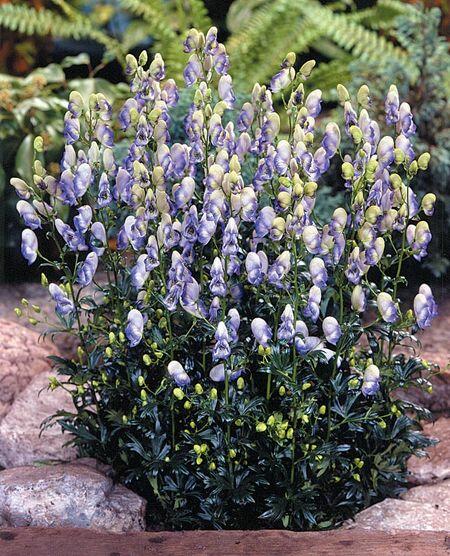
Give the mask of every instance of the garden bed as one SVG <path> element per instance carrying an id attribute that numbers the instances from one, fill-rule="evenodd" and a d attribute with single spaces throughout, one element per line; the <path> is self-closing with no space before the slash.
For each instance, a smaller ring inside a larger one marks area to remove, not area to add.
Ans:
<path id="1" fill-rule="evenodd" d="M 120 534 L 100 533 L 87 530 L 70 529 L 17 528 L 0 531 L 0 553 L 4 556 L 16 556 L 27 553 L 36 556 L 73 556 L 83 554 L 91 556 L 132 556 L 156 554 L 160 555 L 183 556 L 187 554 L 199 554 L 210 555 L 219 553 L 223 556 L 231 555 L 286 556 L 311 554 L 312 546 L 316 555 L 330 554 L 354 556 L 356 554 L 377 555 L 400 555 L 421 556 L 426 553 L 437 556 L 450 554 L 450 535 L 445 532 L 422 532 L 406 531 L 391 533 L 386 533 L 375 531 L 341 531 L 298 533 L 282 531 L 203 531 Z"/>

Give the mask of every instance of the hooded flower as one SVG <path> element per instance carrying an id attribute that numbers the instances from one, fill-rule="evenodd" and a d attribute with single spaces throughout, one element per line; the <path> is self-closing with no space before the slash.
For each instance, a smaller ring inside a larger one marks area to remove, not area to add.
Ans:
<path id="1" fill-rule="evenodd" d="M 309 268 L 312 282 L 321 289 L 325 288 L 327 283 L 328 277 L 327 271 L 325 267 L 324 261 L 319 258 L 315 257 L 310 261 Z"/>
<path id="2" fill-rule="evenodd" d="M 52 283 L 49 286 L 49 292 L 52 298 L 56 303 L 55 311 L 58 315 L 62 316 L 66 316 L 74 311 L 75 309 L 73 302 L 69 299 L 67 293 L 60 287 L 56 284 Z"/>
<path id="3" fill-rule="evenodd" d="M 326 126 L 324 135 L 322 141 L 322 146 L 324 149 L 328 158 L 333 157 L 339 148 L 340 142 L 341 137 L 339 128 L 336 123 L 330 121 Z"/>
<path id="4" fill-rule="evenodd" d="M 397 88 L 395 85 L 391 85 L 389 89 L 388 93 L 386 97 L 385 103 L 386 123 L 389 125 L 393 125 L 398 121 L 399 117 L 399 97 Z"/>
<path id="5" fill-rule="evenodd" d="M 190 384 L 191 380 L 181 363 L 173 359 L 167 366 L 169 376 L 173 379 L 178 386 L 184 386 Z"/>
<path id="6" fill-rule="evenodd" d="M 69 225 L 64 223 L 61 219 L 55 219 L 55 226 L 57 230 L 63 238 L 68 247 L 73 251 L 82 251 L 87 250 L 87 246 L 85 242 L 84 237 L 78 231 L 74 231 Z"/>
<path id="7" fill-rule="evenodd" d="M 101 222 L 94 222 L 91 227 L 90 232 L 91 232 L 90 245 L 93 251 L 100 257 L 102 256 L 105 250 L 106 240 L 107 239 L 106 234 L 105 228 Z"/>
<path id="8" fill-rule="evenodd" d="M 251 329 L 256 342 L 264 347 L 268 347 L 268 344 L 272 337 L 272 332 L 269 326 L 264 319 L 260 318 L 254 318 L 251 323 Z"/>
<path id="9" fill-rule="evenodd" d="M 379 389 L 380 373 L 379 369 L 376 365 L 372 364 L 366 368 L 364 373 L 362 386 L 361 390 L 364 395 L 367 396 L 375 395 Z"/>
<path id="10" fill-rule="evenodd" d="M 127 323 L 125 331 L 126 336 L 130 343 L 130 347 L 135 347 L 142 341 L 144 321 L 142 314 L 136 309 L 133 309 L 129 311 L 127 318 Z"/>
<path id="11" fill-rule="evenodd" d="M 209 288 L 212 294 L 216 296 L 223 297 L 226 295 L 227 287 L 224 278 L 224 272 L 222 264 L 220 258 L 216 257 L 213 262 L 210 273 L 211 277 Z"/>
<path id="12" fill-rule="evenodd" d="M 143 287 L 149 276 L 149 272 L 146 267 L 146 261 L 148 257 L 146 254 L 141 254 L 138 258 L 135 265 L 131 270 L 131 284 L 135 287 L 139 289 Z"/>
<path id="13" fill-rule="evenodd" d="M 17 211 L 24 221 L 25 225 L 33 230 L 41 228 L 41 220 L 36 212 L 35 208 L 31 204 L 24 200 L 18 200 L 16 207 Z"/>
<path id="14" fill-rule="evenodd" d="M 302 235 L 303 240 L 307 249 L 309 253 L 315 254 L 319 253 L 321 244 L 321 237 L 319 232 L 315 225 L 309 225 L 304 228 Z"/>
<path id="15" fill-rule="evenodd" d="M 414 297 L 414 311 L 418 327 L 422 329 L 429 327 L 431 325 L 431 321 L 438 315 L 437 306 L 430 287 L 426 284 L 422 284 L 419 289 L 419 293 Z"/>
<path id="16" fill-rule="evenodd" d="M 351 306 L 353 310 L 359 313 L 365 312 L 366 304 L 366 297 L 363 289 L 361 285 L 356 285 L 353 289 L 351 296 Z"/>
<path id="17" fill-rule="evenodd" d="M 323 320 L 322 327 L 326 339 L 330 344 L 336 345 L 342 335 L 341 328 L 338 322 L 333 316 L 328 316 Z"/>
<path id="18" fill-rule="evenodd" d="M 285 251 L 279 255 L 272 265 L 268 268 L 268 279 L 269 283 L 273 284 L 280 288 L 283 286 L 282 282 L 285 277 L 289 272 L 291 268 L 291 255 L 289 251 Z"/>
<path id="19" fill-rule="evenodd" d="M 291 305 L 287 304 L 281 315 L 279 329 L 278 327 L 277 336 L 278 340 L 286 341 L 286 342 L 290 343 L 294 337 L 295 333 L 294 322 L 294 314 Z"/>
<path id="20" fill-rule="evenodd" d="M 229 256 L 237 254 L 238 248 L 238 229 L 234 218 L 230 218 L 225 228 L 223 238 L 223 242 L 222 253 Z"/>
<path id="21" fill-rule="evenodd" d="M 309 294 L 307 304 L 303 311 L 304 316 L 310 318 L 314 322 L 316 322 L 319 316 L 320 312 L 321 295 L 321 291 L 319 287 L 315 285 L 311 287 Z"/>
<path id="22" fill-rule="evenodd" d="M 238 333 L 241 321 L 239 313 L 234 307 L 228 311 L 228 315 L 229 319 L 227 325 L 229 333 L 230 341 L 233 342 L 238 342 Z"/>
<path id="23" fill-rule="evenodd" d="M 392 323 L 398 319 L 399 315 L 396 305 L 393 301 L 391 295 L 385 292 L 380 292 L 377 297 L 377 306 L 382 318 L 385 322 Z"/>
<path id="24" fill-rule="evenodd" d="M 89 253 L 79 269 L 77 276 L 77 282 L 83 287 L 88 285 L 91 283 L 97 269 L 98 263 L 98 255 L 94 252 Z"/>
<path id="25" fill-rule="evenodd" d="M 219 322 L 214 336 L 216 341 L 213 351 L 213 360 L 227 359 L 231 355 L 231 350 L 229 344 L 229 335 L 225 324 L 222 320 L 221 322 Z"/>
<path id="26" fill-rule="evenodd" d="M 38 242 L 36 234 L 30 229 L 24 229 L 22 232 L 21 251 L 22 255 L 27 261 L 29 266 L 36 261 L 37 256 L 38 246 Z"/>

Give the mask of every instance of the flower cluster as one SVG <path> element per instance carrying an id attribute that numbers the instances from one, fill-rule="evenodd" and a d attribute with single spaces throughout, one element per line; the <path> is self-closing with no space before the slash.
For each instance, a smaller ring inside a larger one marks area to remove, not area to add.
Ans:
<path id="1" fill-rule="evenodd" d="M 111 462 L 116 471 L 157 501 L 165 519 L 234 526 L 243 506 L 253 507 L 252 515 L 292 528 L 331 525 L 381 491 L 400 480 L 378 467 L 376 456 L 400 440 L 383 432 L 401 418 L 404 432 L 414 424 L 398 407 L 392 414 L 390 392 L 397 386 L 410 384 L 419 368 L 393 352 L 405 333 L 429 326 L 437 310 L 430 287 L 422 284 L 411 311 L 404 310 L 397 296 L 404 259 L 425 257 L 432 236 L 425 218 L 433 214 L 434 195 L 417 199 L 410 182 L 429 162 L 426 152 L 417 158 L 412 143 L 415 127 L 409 104 L 401 103 L 394 85 L 386 97 L 386 119 L 394 134 L 381 137 L 378 123 L 370 118 L 370 89 L 361 86 L 354 104 L 344 86 L 337 87 L 345 115 L 345 132 L 354 147 L 347 152 L 341 151 L 341 129 L 331 121 L 320 134 L 317 129 L 321 111 L 321 90 L 304 93 L 304 84 L 315 64 L 309 61 L 296 71 L 294 53 L 289 53 L 268 87 L 257 83 L 247 101 L 238 108 L 226 50 L 212 27 L 206 35 L 192 28 L 183 45 L 189 57 L 184 74 L 186 85 L 194 90 L 185 122 L 186 141 L 171 142 L 172 111 L 180 96 L 174 81 L 166 78 L 163 59 L 157 54 L 148 66 L 146 53 L 126 57 L 131 93 L 114 120 L 112 106 L 102 94 L 71 93 L 64 124 L 65 145 L 59 177 L 47 173 L 37 158 L 33 185 L 14 178 L 12 183 L 21 199 L 16 206 L 26 225 L 22 238 L 22 253 L 31 265 L 40 256 L 36 231 L 47 228 L 60 254 L 58 262 L 45 261 L 62 274 L 60 282 L 48 285 L 63 330 L 75 330 L 80 340 L 80 361 L 70 362 L 61 370 L 77 388 L 74 395 L 77 413 L 59 420 L 76 435 L 80 449 Z M 347 205 L 336 209 L 327 223 L 317 221 L 314 209 L 321 182 L 329 179 L 330 161 L 341 158 L 342 179 Z M 289 127 L 283 131 L 276 108 L 279 97 L 284 106 Z M 405 433 L 403 455 L 421 444 Z M 325 497 L 313 513 L 305 503 L 320 493 Z M 70 219 L 59 218 L 62 206 L 69 206 Z M 329 517 L 338 505 L 343 510 L 336 518 Z M 345 492 L 335 490 L 342 477 Z M 368 473 L 361 479 L 361 461 Z M 275 493 L 284 492 L 282 505 Z M 198 500 L 210 500 L 203 508 Z"/>

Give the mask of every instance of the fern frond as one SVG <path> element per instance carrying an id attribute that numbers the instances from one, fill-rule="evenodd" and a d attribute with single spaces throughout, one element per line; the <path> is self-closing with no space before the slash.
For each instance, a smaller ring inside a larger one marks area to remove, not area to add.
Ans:
<path id="1" fill-rule="evenodd" d="M 351 55 L 347 54 L 340 58 L 319 64 L 317 68 L 315 68 L 308 80 L 308 90 L 319 88 L 323 91 L 325 100 L 334 99 L 337 97 L 335 90 L 337 83 L 348 83 L 351 78 L 351 73 L 349 67 L 352 60 Z"/>
<path id="2" fill-rule="evenodd" d="M 299 7 L 297 3 L 293 4 L 288 0 L 278 0 L 275 2 L 264 5 L 257 10 L 247 24 L 242 27 L 241 31 L 231 36 L 227 43 L 227 49 L 232 60 L 233 74 L 235 81 L 248 84 L 258 80 L 264 80 L 274 73 L 287 51 L 293 50 L 295 41 L 304 43 L 302 34 L 308 34 L 308 28 L 299 28 L 298 21 Z"/>
<path id="3" fill-rule="evenodd" d="M 119 59 L 123 57 L 122 49 L 119 42 L 114 40 L 101 30 L 94 27 L 87 17 L 77 16 L 70 20 L 47 9 L 40 10 L 20 4 L 5 4 L 0 6 L 0 26 L 12 31 L 16 31 L 22 34 L 30 36 L 52 36 L 56 37 L 77 39 L 90 38 L 104 45 L 109 52 L 113 52 Z"/>
<path id="4" fill-rule="evenodd" d="M 392 26 L 395 17 L 411 9 L 398 0 L 381 0 L 374 6 L 365 10 L 348 13 L 335 13 L 329 5 L 325 6 L 314 0 L 304 0 L 297 2 L 286 0 L 236 0 L 231 6 L 227 19 L 228 24 L 234 32 L 227 44 L 237 81 L 248 85 L 255 80 L 267 80 L 277 69 L 281 60 L 288 51 L 303 52 L 313 49 L 331 59 L 358 59 L 369 60 L 381 66 L 386 63 L 394 56 L 401 60 L 413 75 L 416 70 L 403 49 L 396 46 L 374 30 Z M 334 9 L 342 9 L 340 3 Z M 346 53 L 351 54 L 351 58 L 345 57 Z M 270 39 L 270 50 L 266 47 Z"/>
<path id="5" fill-rule="evenodd" d="M 413 64 L 404 50 L 396 46 L 384 37 L 356 23 L 343 14 L 336 14 L 315 1 L 301 3 L 304 8 L 303 15 L 308 23 L 317 27 L 324 36 L 332 40 L 340 47 L 351 54 L 355 58 L 375 62 L 381 67 L 389 63 L 392 58 L 400 59 L 412 76 L 417 75 L 417 67 Z"/>
<path id="6" fill-rule="evenodd" d="M 206 32 L 212 24 L 212 22 L 209 16 L 203 0 L 188 0 L 189 7 L 188 10 L 188 17 L 190 21 L 190 25 L 204 32 Z"/>
<path id="7" fill-rule="evenodd" d="M 181 80 L 185 57 L 180 48 L 181 38 L 176 32 L 173 27 L 169 12 L 169 5 L 161 0 L 118 0 L 121 7 L 136 16 L 141 18 L 147 23 L 148 35 L 154 39 L 154 45 L 153 50 L 161 53 L 167 66 L 168 72 L 178 80 Z"/>

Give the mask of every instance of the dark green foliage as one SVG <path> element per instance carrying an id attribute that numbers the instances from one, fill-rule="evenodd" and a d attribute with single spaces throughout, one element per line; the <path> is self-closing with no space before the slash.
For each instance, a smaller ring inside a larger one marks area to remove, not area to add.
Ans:
<path id="1" fill-rule="evenodd" d="M 350 385 L 346 362 L 330 384 L 328 367 L 316 356 L 311 357 L 307 367 L 299 369 L 298 380 L 292 382 L 291 357 L 283 350 L 275 351 L 265 367 L 255 360 L 242 391 L 233 383 L 219 386 L 216 395 L 209 380 L 196 377 L 196 386 L 181 401 L 172 395 L 157 367 L 145 367 L 136 352 L 117 345 L 114 362 L 100 363 L 105 350 L 95 332 L 87 335 L 89 365 L 65 362 L 59 371 L 80 387 L 74 398 L 79 413 L 58 415 L 56 419 L 66 431 L 74 433 L 80 454 L 92 456 L 112 465 L 118 478 L 150 500 L 148 516 L 150 526 L 164 525 L 173 528 L 270 528 L 317 529 L 335 526 L 371 503 L 398 494 L 406 483 L 406 459 L 414 452 L 419 453 L 430 443 L 416 429 L 410 414 L 427 417 L 423 411 L 406 402 L 392 401 L 391 392 L 396 388 L 413 384 L 425 370 L 420 360 L 396 356 L 392 372 L 374 400 L 365 397 Z M 189 349 L 193 369 L 201 367 L 203 345 L 191 343 Z M 269 369 L 273 375 L 269 401 L 259 396 L 265 387 Z M 293 452 L 289 434 L 295 422 L 298 441 Z M 155 342 L 161 347 L 162 338 L 158 327 L 154 327 Z M 256 423 L 268 423 L 266 432 L 256 432 Z M 89 383 L 96 389 L 95 400 L 93 390 L 83 388 Z M 177 333 L 182 335 L 183 325 L 178 322 Z M 125 288 L 116 294 L 126 297 Z M 110 330 L 118 332 L 119 328 L 112 324 Z M 361 332 L 355 327 L 355 338 Z"/>

